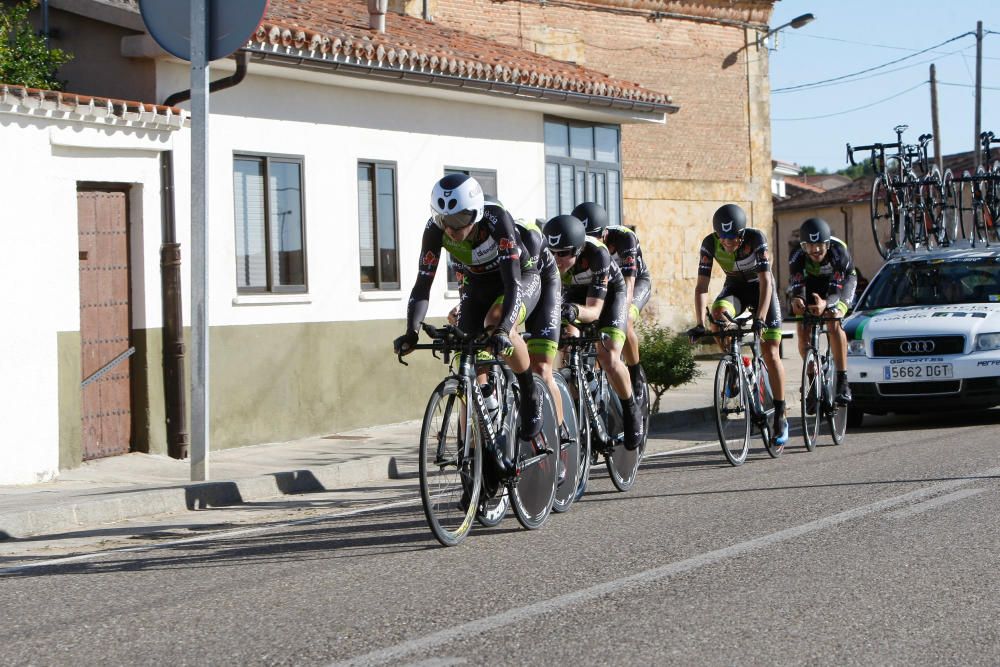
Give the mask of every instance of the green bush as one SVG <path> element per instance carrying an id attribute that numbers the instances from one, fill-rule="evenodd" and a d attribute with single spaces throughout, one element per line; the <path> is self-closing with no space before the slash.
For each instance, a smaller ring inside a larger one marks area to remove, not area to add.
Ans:
<path id="1" fill-rule="evenodd" d="M 38 5 L 38 0 L 25 0 L 8 8 L 0 7 L 0 82 L 28 87 L 55 90 L 61 89 L 62 85 L 54 76 L 58 67 L 72 59 L 72 55 L 58 49 L 47 49 L 44 37 L 35 32 L 28 18 L 29 11 Z"/>
<path id="2" fill-rule="evenodd" d="M 659 411 L 661 397 L 668 389 L 688 383 L 701 375 L 694 358 L 694 349 L 686 334 L 675 332 L 654 322 L 642 320 L 636 323 L 636 329 L 639 337 L 641 362 L 649 385 L 655 396 L 650 412 L 654 414 Z"/>

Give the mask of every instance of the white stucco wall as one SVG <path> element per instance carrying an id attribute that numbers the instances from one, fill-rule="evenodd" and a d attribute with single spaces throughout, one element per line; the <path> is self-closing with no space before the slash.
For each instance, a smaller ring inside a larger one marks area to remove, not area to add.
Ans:
<path id="1" fill-rule="evenodd" d="M 446 166 L 497 171 L 498 196 L 516 217 L 541 218 L 545 209 L 543 118 L 547 110 L 536 103 L 482 98 L 481 104 L 422 89 L 373 90 L 336 77 L 313 75 L 311 81 L 283 78 L 289 70 L 253 74 L 237 87 L 213 94 L 210 128 L 209 323 L 213 326 L 308 322 L 402 320 L 416 271 L 422 231 L 429 212 L 429 191 Z M 56 476 L 59 462 L 59 425 L 57 333 L 80 331 L 76 191 L 78 181 L 130 184 L 133 328 L 162 327 L 159 260 L 161 237 L 159 150 L 174 149 L 177 242 L 182 244 L 184 323 L 190 325 L 191 290 L 190 181 L 190 130 L 112 127 L 107 123 L 61 114 L 24 114 L 0 105 L 0 145 L 5 163 L 0 189 L 3 202 L 6 257 L 0 268 L 7 290 L 4 300 L 5 319 L 17 325 L 0 327 L 0 377 L 6 379 L 0 393 L 5 428 L 0 440 L 0 484 L 32 483 Z M 240 297 L 236 288 L 233 159 L 235 153 L 273 153 L 303 157 L 308 290 L 307 295 Z M 401 290 L 388 293 L 361 293 L 356 168 L 360 159 L 396 162 Z M 158 89 L 171 92 L 188 87 L 188 69 L 176 63 L 158 62 Z M 457 301 L 446 295 L 446 277 L 442 268 L 433 289 L 429 316 L 443 316 Z"/>
<path id="2" fill-rule="evenodd" d="M 533 219 L 544 215 L 544 165 L 543 114 L 415 96 L 251 75 L 241 85 L 212 95 L 210 130 L 210 326 L 404 318 L 410 288 L 415 280 L 422 230 L 429 216 L 429 190 L 447 166 L 497 171 L 499 197 L 515 216 Z M 243 297 L 237 294 L 233 176 L 233 154 L 268 153 L 303 157 L 308 293 L 305 297 L 283 295 Z M 359 273 L 357 165 L 360 159 L 396 162 L 401 291 L 362 294 Z M 189 303 L 189 161 L 189 132 L 185 132 L 176 158 L 178 237 L 184 248 L 185 305 Z M 432 293 L 431 316 L 442 316 L 458 301 L 446 297 L 445 271 L 440 269 Z M 173 84 L 160 86 L 168 91 L 186 87 L 183 67 L 162 62 L 160 75 Z"/>
<path id="3" fill-rule="evenodd" d="M 5 378 L 0 390 L 4 429 L 0 441 L 0 484 L 32 483 L 50 478 L 58 473 L 59 437 L 57 333 L 80 329 L 77 188 L 79 180 L 130 184 L 134 326 L 144 326 L 147 310 L 158 308 L 158 299 L 151 305 L 143 293 L 158 295 L 159 201 L 158 148 L 170 146 L 169 131 L 113 129 L 106 124 L 28 116 L 0 111 L 0 144 L 3 148 L 4 169 L 0 184 L 0 197 L 4 203 L 4 260 L 0 265 L 0 278 L 6 287 L 3 299 L 4 325 L 0 330 L 0 377 Z"/>

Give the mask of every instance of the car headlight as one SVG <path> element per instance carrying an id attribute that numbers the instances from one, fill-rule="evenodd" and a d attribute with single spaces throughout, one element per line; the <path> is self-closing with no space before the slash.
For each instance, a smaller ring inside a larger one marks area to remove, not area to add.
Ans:
<path id="1" fill-rule="evenodd" d="M 980 334 L 976 336 L 974 351 L 980 351 L 993 350 L 1000 349 L 1000 332 L 990 333 Z"/>
<path id="2" fill-rule="evenodd" d="M 848 356 L 865 356 L 865 345 L 863 340 L 850 340 L 848 347 Z"/>

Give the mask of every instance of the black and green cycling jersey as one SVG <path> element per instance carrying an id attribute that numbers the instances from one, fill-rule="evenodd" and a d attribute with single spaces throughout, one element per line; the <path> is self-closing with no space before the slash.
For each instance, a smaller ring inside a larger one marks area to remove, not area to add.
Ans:
<path id="1" fill-rule="evenodd" d="M 726 251 L 717 235 L 713 233 L 706 236 L 701 245 L 698 272 L 699 276 L 710 277 L 713 261 L 717 262 L 725 273 L 727 281 L 757 282 L 759 273 L 770 270 L 770 261 L 766 236 L 759 230 L 747 228 L 744 233 L 740 244 L 734 252 Z"/>

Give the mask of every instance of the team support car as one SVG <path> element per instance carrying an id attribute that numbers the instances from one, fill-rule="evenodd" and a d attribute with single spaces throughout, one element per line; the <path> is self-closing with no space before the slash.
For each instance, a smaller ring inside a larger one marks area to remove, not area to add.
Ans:
<path id="1" fill-rule="evenodd" d="M 989 407 L 1000 404 L 1000 248 L 951 249 L 907 253 L 888 260 L 870 283 L 844 324 L 848 339 L 848 377 L 854 397 L 848 412 L 850 425 L 860 425 L 864 414 L 907 413 Z"/>

